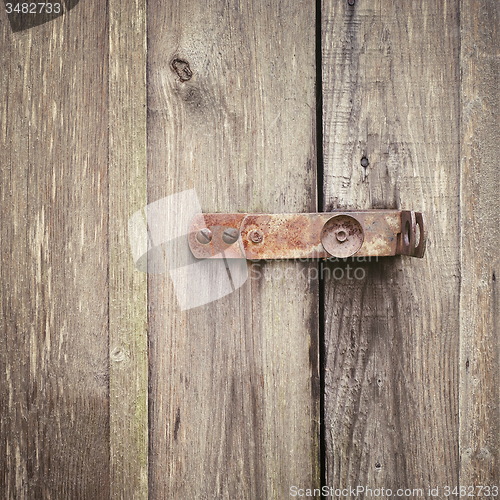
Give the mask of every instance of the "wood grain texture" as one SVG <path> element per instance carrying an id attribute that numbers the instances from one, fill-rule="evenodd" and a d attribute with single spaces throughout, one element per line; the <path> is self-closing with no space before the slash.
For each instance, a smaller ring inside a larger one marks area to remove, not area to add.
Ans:
<path id="1" fill-rule="evenodd" d="M 458 73 L 459 41 L 458 5 L 452 2 L 402 2 L 357 0 L 352 8 L 346 1 L 324 0 L 322 14 L 322 46 L 324 150 L 324 209 L 341 208 L 359 209 L 378 208 L 412 209 L 425 211 L 429 233 L 427 253 L 423 261 L 406 257 L 382 258 L 377 262 L 331 263 L 327 269 L 341 268 L 345 277 L 325 281 L 325 448 L 326 484 L 335 487 L 410 488 L 425 488 L 424 497 L 428 496 L 427 486 L 458 485 L 459 456 L 458 445 L 459 258 L 459 146 L 458 139 L 459 95 Z M 365 156 L 370 161 L 366 170 L 359 162 Z"/>
<path id="2" fill-rule="evenodd" d="M 148 276 L 150 377 L 150 436 L 149 489 L 151 498 L 248 499 L 286 498 L 292 485 L 312 487 L 319 484 L 318 416 L 319 412 L 317 282 L 315 263 L 285 262 L 262 262 L 249 269 L 249 279 L 235 292 L 203 306 L 181 312 L 176 302 L 176 291 L 168 273 Z M 316 210 L 315 80 L 314 42 L 315 16 L 314 1 L 227 2 L 201 1 L 148 2 L 148 203 L 194 187 L 204 212 L 305 212 Z M 188 264 L 186 251 L 170 252 L 166 264 L 171 269 Z M 223 277 L 214 277 L 213 286 L 219 286 Z"/>
<path id="3" fill-rule="evenodd" d="M 500 182 L 498 174 L 498 159 L 500 155 L 500 101 L 499 97 L 500 75 L 500 6 L 494 1 L 483 2 L 462 0 L 460 4 L 461 52 L 461 144 L 460 155 L 461 177 L 461 265 L 462 275 L 460 305 L 460 446 L 461 461 L 460 484 L 467 486 L 483 485 L 487 486 L 500 485 L 500 378 L 499 368 L 500 356 L 500 294 L 498 288 L 500 261 Z"/>
<path id="4" fill-rule="evenodd" d="M 5 16 L 1 16 L 2 99 L 1 120 L 1 290 L 2 349 L 1 355 L 1 458 L 0 489 L 2 498 L 109 498 L 108 307 L 108 113 L 108 42 L 106 4 L 91 1 L 76 7 L 67 15 L 33 29 L 12 34 Z"/>
<path id="5" fill-rule="evenodd" d="M 111 498 L 130 499 L 147 499 L 148 424 L 147 409 L 148 375 L 147 352 L 147 274 L 136 269 L 130 250 L 128 223 L 130 217 L 146 205 L 147 174 L 146 155 L 146 6 L 144 1 L 126 4 L 112 0 L 109 4 L 109 164 L 109 258 L 110 272 L 109 295 L 110 424 Z"/>

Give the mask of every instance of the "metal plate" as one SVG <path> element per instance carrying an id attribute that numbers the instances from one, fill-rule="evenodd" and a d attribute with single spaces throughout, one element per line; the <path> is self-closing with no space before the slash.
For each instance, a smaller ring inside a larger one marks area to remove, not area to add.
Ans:
<path id="1" fill-rule="evenodd" d="M 322 217 L 318 217 L 318 214 L 256 214 L 247 216 L 243 221 L 241 234 L 245 255 L 252 260 L 286 258 L 317 258 L 325 256 L 325 251 L 320 240 L 320 233 L 324 222 Z M 250 239 L 251 232 L 259 230 L 262 235 L 262 242 L 257 244 Z"/>
<path id="2" fill-rule="evenodd" d="M 189 230 L 189 245 L 194 256 L 198 258 L 245 258 L 253 260 L 268 259 L 326 258 L 332 256 L 324 247 L 321 238 L 323 227 L 332 217 L 345 216 L 353 218 L 361 225 L 364 238 L 360 247 L 354 255 L 359 257 L 372 256 L 388 256 L 400 254 L 422 257 L 425 247 L 425 232 L 422 214 L 409 211 L 387 210 L 367 210 L 362 211 L 298 214 L 198 214 L 191 223 Z M 230 245 L 224 242 L 222 237 L 226 228 L 233 228 L 239 231 L 239 239 Z M 198 231 L 203 228 L 209 228 L 213 234 L 210 243 L 201 244 L 196 237 Z M 405 223 L 409 219 L 410 229 L 406 239 L 402 234 L 402 216 Z M 420 227 L 421 240 L 416 245 L 417 226 Z"/>
<path id="3" fill-rule="evenodd" d="M 242 222 L 247 214 L 197 214 L 193 219 L 190 224 L 188 235 L 188 240 L 191 251 L 196 258 L 246 258 L 241 248 L 241 240 L 239 237 L 236 242 L 232 244 L 226 243 L 223 238 L 224 232 L 227 228 L 233 228 L 239 231 Z M 209 229 L 212 233 L 211 241 L 205 244 L 200 243 L 197 238 L 198 231 L 205 228 Z"/>

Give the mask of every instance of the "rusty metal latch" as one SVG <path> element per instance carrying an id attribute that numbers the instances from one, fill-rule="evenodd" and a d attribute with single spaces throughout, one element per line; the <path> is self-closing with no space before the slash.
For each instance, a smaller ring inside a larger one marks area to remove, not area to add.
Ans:
<path id="1" fill-rule="evenodd" d="M 188 236 L 190 249 L 196 258 L 244 258 L 252 260 L 269 259 L 328 258 L 406 255 L 422 258 L 425 250 L 426 232 L 422 213 L 411 211 L 387 210 L 362 210 L 358 211 L 336 211 L 328 213 L 288 214 L 224 214 L 216 213 L 198 214 L 191 220 Z"/>

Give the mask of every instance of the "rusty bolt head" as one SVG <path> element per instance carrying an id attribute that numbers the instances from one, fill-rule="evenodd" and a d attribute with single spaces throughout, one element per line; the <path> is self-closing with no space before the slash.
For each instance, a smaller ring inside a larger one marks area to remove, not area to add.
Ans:
<path id="1" fill-rule="evenodd" d="M 212 235 L 211 231 L 207 228 L 203 228 L 197 232 L 196 237 L 197 241 L 201 244 L 209 244 L 212 239 Z"/>
<path id="2" fill-rule="evenodd" d="M 324 248 L 330 255 L 339 258 L 344 258 L 355 254 L 362 246 L 364 239 L 364 232 L 362 226 L 354 217 L 344 214 L 342 215 L 335 215 L 325 223 L 321 231 L 321 241 Z"/>
<path id="3" fill-rule="evenodd" d="M 263 235 L 261 231 L 257 230 L 253 230 L 252 232 L 251 230 L 249 237 L 252 242 L 256 244 L 261 243 L 263 240 Z"/>
<path id="4" fill-rule="evenodd" d="M 232 244 L 236 242 L 239 236 L 239 231 L 236 229 L 231 227 L 226 229 L 223 233 L 222 237 L 223 241 L 227 244 Z"/>
<path id="5" fill-rule="evenodd" d="M 347 234 L 345 230 L 343 229 L 339 229 L 336 233 L 336 237 L 337 241 L 341 243 L 345 241 L 347 238 Z"/>

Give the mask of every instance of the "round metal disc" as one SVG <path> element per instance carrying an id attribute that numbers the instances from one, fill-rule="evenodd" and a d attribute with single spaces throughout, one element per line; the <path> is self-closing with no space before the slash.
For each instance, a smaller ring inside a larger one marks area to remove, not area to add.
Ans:
<path id="1" fill-rule="evenodd" d="M 361 248 L 364 240 L 364 234 L 362 226 L 354 217 L 346 215 L 337 215 L 329 219 L 324 225 L 321 232 L 321 241 L 323 246 L 328 253 L 334 257 L 343 258 L 353 255 Z"/>

